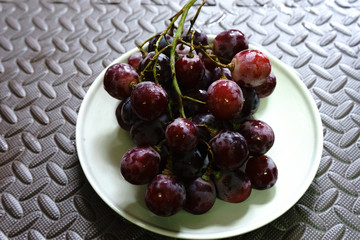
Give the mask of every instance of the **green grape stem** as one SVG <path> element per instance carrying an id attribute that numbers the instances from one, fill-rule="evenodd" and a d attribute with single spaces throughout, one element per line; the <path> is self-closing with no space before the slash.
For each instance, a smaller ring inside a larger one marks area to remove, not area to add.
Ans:
<path id="1" fill-rule="evenodd" d="M 187 2 L 187 3 L 180 12 L 182 12 L 182 14 L 179 22 L 178 27 L 173 38 L 173 42 L 170 54 L 170 63 L 174 90 L 176 91 L 178 98 L 179 108 L 179 112 L 181 117 L 186 118 L 186 117 L 182 101 L 182 94 L 178 83 L 176 78 L 175 63 L 175 57 L 176 45 L 180 38 L 182 33 L 187 14 L 192 5 L 197 1 L 195 0 L 191 0 Z"/>

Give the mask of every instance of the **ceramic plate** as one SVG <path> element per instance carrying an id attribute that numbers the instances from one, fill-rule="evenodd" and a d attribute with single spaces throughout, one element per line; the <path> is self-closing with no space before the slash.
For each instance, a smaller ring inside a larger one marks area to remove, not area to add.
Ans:
<path id="1" fill-rule="evenodd" d="M 135 186 L 128 183 L 124 180 L 120 172 L 120 161 L 122 156 L 133 144 L 127 132 L 120 129 L 115 118 L 115 110 L 118 105 L 119 101 L 109 96 L 103 88 L 102 82 L 105 70 L 98 76 L 88 91 L 81 106 L 77 121 L 76 140 L 78 154 L 82 168 L 88 180 L 99 196 L 115 211 L 126 219 L 143 228 L 157 233 L 176 238 L 199 239 L 210 239 L 223 238 L 241 234 L 254 230 L 266 224 L 279 217 L 295 204 L 305 192 L 313 180 L 320 162 L 322 151 L 322 126 L 317 107 L 308 90 L 293 70 L 279 60 L 267 53 L 272 63 L 272 70 L 277 78 L 277 86 L 272 95 L 261 100 L 260 106 L 255 117 L 271 125 L 275 133 L 275 144 L 267 154 L 277 163 L 279 175 L 277 183 L 272 189 L 260 191 L 253 190 L 251 195 L 245 202 L 236 204 L 228 203 L 218 199 L 213 207 L 208 213 L 201 215 L 194 215 L 181 211 L 172 217 L 160 217 L 153 214 L 146 208 L 144 201 L 145 186 Z M 138 50 L 134 49 L 118 58 L 115 62 L 125 62 L 129 55 Z"/>

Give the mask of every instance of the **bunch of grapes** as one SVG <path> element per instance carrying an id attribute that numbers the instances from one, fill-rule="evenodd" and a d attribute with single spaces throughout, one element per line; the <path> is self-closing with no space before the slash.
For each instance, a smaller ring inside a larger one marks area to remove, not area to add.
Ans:
<path id="1" fill-rule="evenodd" d="M 145 203 L 152 212 L 160 216 L 170 216 L 183 209 L 194 214 L 203 214 L 211 209 L 217 198 L 232 203 L 238 203 L 247 199 L 253 189 L 267 189 L 273 186 L 277 180 L 277 168 L 274 162 L 269 156 L 265 155 L 274 144 L 274 133 L 271 127 L 263 121 L 254 119 L 253 115 L 258 109 L 260 99 L 269 96 L 276 86 L 276 78 L 271 69 L 271 65 L 267 56 L 259 50 L 248 49 L 248 40 L 242 31 L 232 29 L 219 33 L 211 44 L 204 32 L 195 28 L 194 23 L 204 2 L 188 25 L 184 25 L 187 12 L 195 0 L 190 0 L 181 11 L 171 18 L 169 26 L 162 32 L 152 37 L 139 46 L 139 52 L 131 55 L 126 63 L 116 63 L 107 69 L 103 81 L 105 90 L 113 97 L 121 100 L 115 112 L 119 126 L 128 131 L 135 145 L 124 154 L 121 160 L 120 170 L 125 180 L 132 184 L 138 185 L 147 184 L 145 194 Z"/>

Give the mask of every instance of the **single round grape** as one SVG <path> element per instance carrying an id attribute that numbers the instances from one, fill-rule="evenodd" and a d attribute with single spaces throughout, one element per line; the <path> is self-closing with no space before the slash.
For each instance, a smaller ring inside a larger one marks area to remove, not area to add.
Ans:
<path id="1" fill-rule="evenodd" d="M 186 186 L 186 199 L 184 207 L 185 210 L 193 214 L 203 214 L 209 211 L 213 206 L 216 200 L 216 191 L 215 186 L 212 180 L 205 180 L 200 177 L 198 177 L 187 185 Z"/>
<path id="2" fill-rule="evenodd" d="M 212 60 L 204 53 L 200 51 L 199 53 L 198 53 L 200 57 L 204 63 L 207 70 L 213 71 L 217 66 L 217 64 Z M 215 60 L 216 60 L 214 51 L 211 49 L 205 49 L 206 53 Z"/>
<path id="3" fill-rule="evenodd" d="M 175 153 L 172 158 L 173 170 L 175 174 L 176 175 L 184 181 L 190 180 L 200 176 L 201 175 L 201 171 L 204 165 L 204 159 L 201 153 L 197 148 L 193 151 L 182 153 Z"/>
<path id="4" fill-rule="evenodd" d="M 275 136 L 273 130 L 270 125 L 263 121 L 259 120 L 250 120 L 244 122 L 240 127 L 239 132 L 243 135 L 247 142 L 250 155 L 255 156 L 262 155 L 266 153 L 274 144 Z"/>
<path id="5" fill-rule="evenodd" d="M 168 34 L 166 34 L 160 39 L 159 43 L 158 48 L 159 51 L 167 47 L 167 49 L 163 52 L 166 56 L 170 56 L 170 52 L 171 48 L 169 46 L 172 42 L 173 41 L 173 37 Z M 156 36 L 149 41 L 148 48 L 148 52 L 156 51 L 155 50 L 156 46 L 156 42 L 157 42 L 160 36 L 160 34 L 157 34 Z"/>
<path id="6" fill-rule="evenodd" d="M 183 102 L 185 113 L 188 118 L 197 114 L 204 113 L 208 111 L 207 104 L 206 106 L 207 91 L 200 89 L 192 89 L 187 91 L 182 95 L 184 95 L 200 101 L 204 102 L 205 104 L 193 101 L 193 100 L 188 99 L 184 99 Z"/>
<path id="7" fill-rule="evenodd" d="M 103 81 L 104 89 L 113 97 L 117 99 L 122 100 L 130 96 L 131 90 L 131 86 L 137 84 L 139 76 L 135 69 L 127 63 L 116 63 L 108 68 L 105 73 Z"/>
<path id="8" fill-rule="evenodd" d="M 206 68 L 203 76 L 203 77 L 200 82 L 196 85 L 195 85 L 193 89 L 198 89 L 205 90 L 205 92 L 213 81 L 213 75 L 212 71 L 211 71 L 207 69 Z"/>
<path id="9" fill-rule="evenodd" d="M 273 72 L 270 72 L 270 74 L 267 78 L 265 82 L 259 86 L 258 86 L 254 88 L 257 93 L 259 97 L 260 98 L 264 98 L 270 95 L 274 90 L 276 86 L 276 77 Z"/>
<path id="10" fill-rule="evenodd" d="M 192 120 L 193 123 L 196 124 L 199 132 L 199 137 L 207 142 L 213 137 L 221 130 L 223 126 L 221 121 L 214 116 L 213 114 L 209 113 L 205 113 L 201 114 L 198 114 L 193 117 Z"/>
<path id="11" fill-rule="evenodd" d="M 175 63 L 175 65 L 176 77 L 179 84 L 183 89 L 190 89 L 194 87 L 202 80 L 203 76 L 205 73 L 205 66 L 198 54 L 194 54 L 190 53 L 190 54 L 180 56 L 178 59 Z"/>
<path id="12" fill-rule="evenodd" d="M 122 101 L 123 103 L 120 114 L 121 114 L 121 117 L 125 124 L 126 124 L 129 126 L 130 126 L 129 130 L 134 123 L 140 120 L 138 116 L 137 116 L 133 110 L 131 105 L 131 101 L 130 97 L 129 97 Z"/>
<path id="13" fill-rule="evenodd" d="M 148 146 L 139 147 L 137 146 L 129 149 L 122 157 L 120 169 L 122 174 L 126 181 L 133 184 L 138 185 L 146 184 L 150 182 L 156 175 L 159 171 L 160 157 L 159 153 L 155 151 L 152 147 Z"/>
<path id="14" fill-rule="evenodd" d="M 191 38 L 194 30 L 193 44 L 196 45 L 200 45 L 198 44 L 204 45 L 208 45 L 209 43 L 207 35 L 203 29 L 196 29 L 193 27 L 191 28 L 190 33 L 188 33 L 189 29 L 189 26 L 184 26 L 183 31 L 181 37 L 182 37 L 184 41 L 191 43 Z"/>
<path id="15" fill-rule="evenodd" d="M 168 86 L 171 82 L 171 76 L 170 59 L 164 54 L 162 53 L 158 55 L 156 62 L 156 74 L 158 83 L 163 85 L 164 86 Z M 151 81 L 155 82 L 155 79 L 153 70 L 155 62 L 154 62 L 144 71 L 144 70 L 146 67 L 151 61 L 155 54 L 155 52 L 149 52 L 146 56 L 145 58 L 140 61 L 138 69 L 139 69 L 139 72 L 145 71 L 144 72 L 144 76 L 146 81 Z"/>
<path id="16" fill-rule="evenodd" d="M 240 52 L 236 54 L 232 60 L 232 63 L 234 67 L 231 72 L 234 81 L 238 83 L 242 87 L 256 87 L 261 85 L 265 82 L 271 71 L 271 64 L 269 58 L 265 54 L 258 50 L 252 49 L 248 49 L 250 50 L 245 50 Z"/>
<path id="17" fill-rule="evenodd" d="M 209 144 L 213 152 L 214 162 L 219 168 L 223 169 L 232 170 L 241 167 L 245 163 L 248 158 L 249 154 L 247 143 L 244 137 L 240 133 L 232 131 L 226 130 L 222 130 L 215 136 L 210 140 Z"/>
<path id="18" fill-rule="evenodd" d="M 115 111 L 115 116 L 117 120 L 117 122 L 121 128 L 127 131 L 129 131 L 131 127 L 131 125 L 126 123 L 123 119 L 121 114 L 121 110 L 124 104 L 124 101 L 121 101 L 119 105 L 117 107 Z"/>
<path id="19" fill-rule="evenodd" d="M 166 141 L 170 149 L 176 152 L 188 152 L 194 150 L 198 142 L 198 130 L 195 124 L 191 121 L 185 118 L 176 118 L 173 122 L 168 125 L 165 131 Z"/>
<path id="20" fill-rule="evenodd" d="M 137 84 L 133 89 L 131 96 L 131 104 L 132 108 L 139 118 L 150 121 L 155 119 L 159 117 L 166 112 L 168 105 L 168 96 L 166 92 L 162 87 L 162 86 L 153 82 L 148 81 L 144 81 Z"/>
<path id="21" fill-rule="evenodd" d="M 136 52 L 129 56 L 129 58 L 127 60 L 129 65 L 130 65 L 137 71 L 138 71 L 138 67 L 140 62 L 142 59 L 142 53 L 140 52 Z"/>
<path id="22" fill-rule="evenodd" d="M 242 117 L 245 117 L 254 114 L 257 110 L 260 104 L 260 100 L 257 93 L 256 92 L 253 88 L 247 88 L 243 87 L 242 90 L 245 101 L 241 112 Z"/>
<path id="23" fill-rule="evenodd" d="M 247 176 L 242 170 L 238 168 L 232 171 L 226 170 L 221 171 L 219 176 L 214 179 L 215 187 L 216 187 L 217 197 L 227 202 L 234 203 L 239 203 L 244 201 L 250 196 L 252 189 L 250 180 Z"/>
<path id="24" fill-rule="evenodd" d="M 213 74 L 213 81 L 215 81 L 221 78 L 226 78 L 224 79 L 232 80 L 232 77 L 231 72 L 229 68 L 224 68 L 216 67 L 215 69 L 214 67 Z"/>
<path id="25" fill-rule="evenodd" d="M 248 40 L 244 33 L 238 30 L 234 29 L 230 29 L 222 32 L 218 34 L 215 38 L 213 42 L 214 50 L 215 54 L 220 57 L 227 60 L 227 61 L 224 62 L 230 62 L 233 57 L 239 52 L 243 50 L 248 49 Z"/>
<path id="26" fill-rule="evenodd" d="M 255 156 L 250 158 L 247 163 L 246 166 L 245 172 L 248 177 L 249 177 L 253 188 L 260 190 L 262 190 L 270 188 L 275 185 L 276 182 L 278 178 L 278 170 L 276 165 L 274 161 L 268 156 L 264 155 L 259 155 L 261 156 Z"/>
<path id="27" fill-rule="evenodd" d="M 152 121 L 146 121 L 140 120 L 133 124 L 130 130 L 130 135 L 132 140 L 135 144 L 139 146 L 142 145 L 149 145 L 153 146 L 158 144 L 165 136 L 165 132 L 163 127 L 160 121 L 156 119 Z"/>
<path id="28" fill-rule="evenodd" d="M 241 88 L 237 85 L 234 81 L 225 79 L 219 79 L 210 85 L 207 91 L 207 105 L 210 112 L 217 118 L 224 120 L 231 120 L 241 112 L 243 106 L 244 100 Z"/>
<path id="29" fill-rule="evenodd" d="M 155 175 L 155 177 L 147 187 L 145 194 L 145 202 L 150 211 L 157 215 L 166 217 L 173 215 L 178 212 L 182 209 L 185 202 L 186 196 L 186 191 L 184 186 L 182 182 L 175 176 L 161 174 Z"/>

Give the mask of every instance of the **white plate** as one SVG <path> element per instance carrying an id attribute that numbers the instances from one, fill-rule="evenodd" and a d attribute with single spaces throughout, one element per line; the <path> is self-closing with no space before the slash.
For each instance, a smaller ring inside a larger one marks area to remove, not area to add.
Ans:
<path id="1" fill-rule="evenodd" d="M 306 191 L 315 176 L 321 158 L 323 141 L 321 120 L 316 106 L 309 92 L 293 70 L 279 60 L 267 53 L 272 63 L 272 70 L 277 78 L 277 86 L 272 95 L 267 98 L 262 99 L 256 118 L 265 121 L 271 125 L 275 133 L 275 144 L 268 153 L 277 164 L 279 174 L 277 184 L 272 189 L 261 191 L 253 190 L 252 194 L 245 202 L 237 204 L 228 203 L 218 199 L 214 206 L 208 213 L 201 215 L 194 215 L 182 211 L 171 217 L 160 217 L 153 214 L 146 208 L 144 201 L 145 186 L 135 186 L 128 183 L 123 179 L 119 169 L 122 155 L 133 145 L 127 132 L 120 129 L 115 118 L 115 110 L 119 102 L 107 94 L 103 88 L 102 82 L 105 70 L 96 79 L 88 91 L 81 106 L 77 121 L 76 138 L 77 150 L 81 165 L 88 180 L 99 196 L 115 211 L 128 220 L 141 227 L 154 232 L 176 238 L 199 239 L 210 239 L 223 238 L 241 234 L 254 230 L 276 219 L 294 205 Z M 134 49 L 118 58 L 115 62 L 125 62 L 129 55 L 138 50 Z"/>

